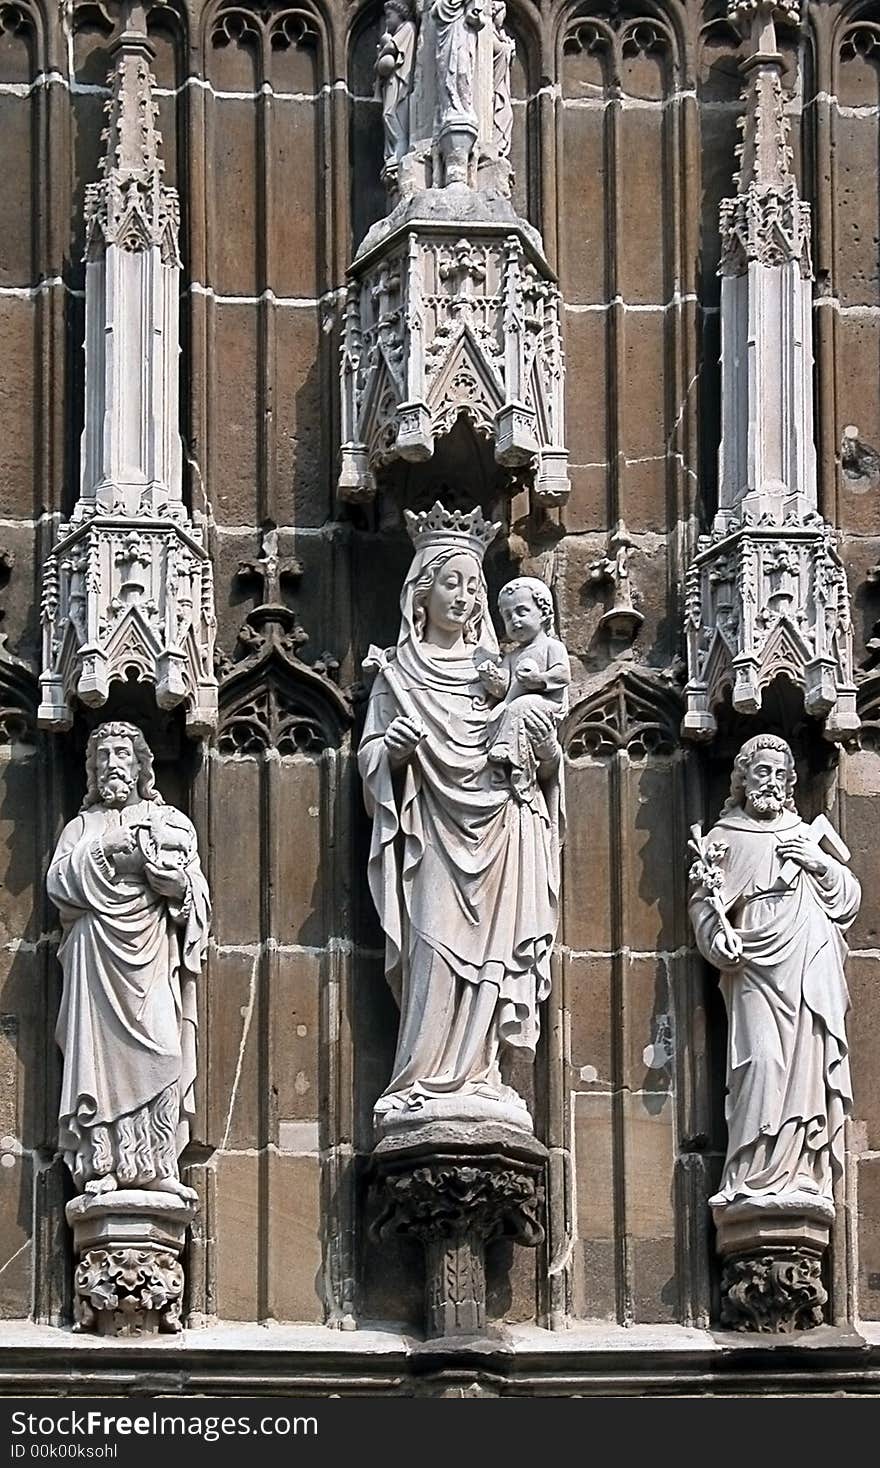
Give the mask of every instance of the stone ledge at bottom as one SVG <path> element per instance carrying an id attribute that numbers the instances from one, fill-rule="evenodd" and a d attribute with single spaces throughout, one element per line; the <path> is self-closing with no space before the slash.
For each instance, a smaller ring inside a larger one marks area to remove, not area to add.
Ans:
<path id="1" fill-rule="evenodd" d="M 624 1327 L 592 1321 L 556 1333 L 533 1326 L 507 1326 L 500 1339 L 427 1343 L 396 1328 L 369 1326 L 348 1333 L 309 1325 L 216 1323 L 171 1337 L 109 1339 L 73 1333 L 69 1328 L 5 1321 L 0 1328 L 0 1396 L 246 1396 L 447 1395 L 467 1394 L 508 1397 L 642 1395 L 674 1396 L 791 1395 L 880 1395 L 880 1322 L 861 1323 L 858 1333 L 823 1326 L 798 1338 L 742 1335 L 673 1325 Z"/>

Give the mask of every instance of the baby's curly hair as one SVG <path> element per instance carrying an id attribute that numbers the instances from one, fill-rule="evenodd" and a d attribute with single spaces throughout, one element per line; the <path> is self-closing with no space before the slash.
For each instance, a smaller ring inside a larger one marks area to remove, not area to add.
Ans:
<path id="1" fill-rule="evenodd" d="M 555 625 L 555 614 L 551 591 L 544 582 L 534 577 L 522 576 L 513 579 L 502 588 L 498 597 L 498 611 L 503 613 L 503 602 L 521 590 L 530 590 L 535 604 L 542 616 L 544 631 L 553 634 Z"/>

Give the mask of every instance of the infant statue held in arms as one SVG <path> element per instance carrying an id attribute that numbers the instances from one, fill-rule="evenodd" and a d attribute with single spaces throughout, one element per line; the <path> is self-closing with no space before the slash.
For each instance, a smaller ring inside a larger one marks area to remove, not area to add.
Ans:
<path id="1" fill-rule="evenodd" d="M 374 1112 L 383 1131 L 425 1121 L 492 1120 L 532 1131 L 526 1103 L 501 1077 L 500 1062 L 506 1050 L 533 1056 L 539 1032 L 539 1003 L 549 994 L 551 952 L 558 921 L 560 847 L 564 832 L 562 764 L 557 712 L 542 694 L 532 697 L 528 707 L 505 706 L 511 718 L 519 721 L 532 758 L 512 779 L 513 765 L 489 757 L 499 729 L 498 705 L 487 697 L 480 665 L 499 660 L 482 567 L 483 554 L 501 526 L 485 522 L 480 511 L 447 511 L 438 501 L 430 511 L 406 516 L 416 551 L 401 594 L 401 624 L 396 648 L 370 653 L 380 670 L 372 688 L 359 758 L 373 835 L 367 876 L 386 939 L 386 975 L 401 1008 L 393 1075 Z"/>
<path id="2" fill-rule="evenodd" d="M 61 1146 L 79 1192 L 104 1195 L 131 1188 L 168 1193 L 193 1202 L 196 1195 L 179 1180 L 178 1158 L 188 1137 L 196 1073 L 196 985 L 207 945 L 210 917 L 208 889 L 199 861 L 194 828 L 183 813 L 164 802 L 154 786 L 152 753 L 138 727 L 124 722 L 106 722 L 92 732 L 86 749 L 87 791 L 81 811 L 62 831 L 47 876 L 48 893 L 61 915 L 63 937 L 58 953 L 65 980 L 56 1034 L 64 1059 L 59 1122 Z"/>

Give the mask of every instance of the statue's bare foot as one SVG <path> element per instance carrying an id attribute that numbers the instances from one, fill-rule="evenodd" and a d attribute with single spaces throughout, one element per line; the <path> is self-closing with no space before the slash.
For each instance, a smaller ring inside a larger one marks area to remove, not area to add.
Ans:
<path id="1" fill-rule="evenodd" d="M 183 1184 L 179 1179 L 172 1177 L 157 1178 L 150 1186 L 150 1191 L 158 1191 L 167 1192 L 179 1196 L 183 1201 L 194 1202 L 198 1201 L 198 1195 L 195 1190 Z"/>
<path id="2" fill-rule="evenodd" d="M 91 1179 L 85 1186 L 84 1193 L 96 1196 L 118 1190 L 118 1185 L 116 1177 L 111 1173 L 98 1178 Z"/>

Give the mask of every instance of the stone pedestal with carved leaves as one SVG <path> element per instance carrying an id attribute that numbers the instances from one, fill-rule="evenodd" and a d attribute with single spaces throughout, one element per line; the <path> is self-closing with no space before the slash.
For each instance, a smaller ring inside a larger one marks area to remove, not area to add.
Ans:
<path id="1" fill-rule="evenodd" d="M 519 1128 L 490 1123 L 435 1122 L 401 1128 L 382 1139 L 373 1152 L 372 1169 L 379 1205 L 371 1230 L 377 1240 L 397 1232 L 418 1239 L 425 1253 L 425 1332 L 429 1339 L 486 1334 L 486 1246 L 503 1237 L 533 1248 L 544 1239 L 546 1147 Z"/>

